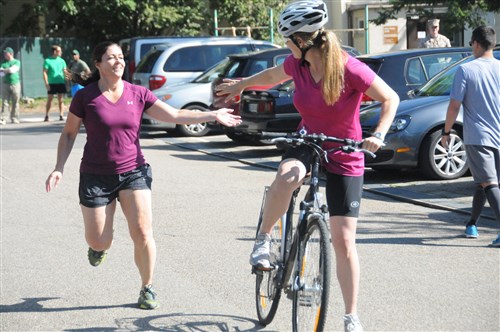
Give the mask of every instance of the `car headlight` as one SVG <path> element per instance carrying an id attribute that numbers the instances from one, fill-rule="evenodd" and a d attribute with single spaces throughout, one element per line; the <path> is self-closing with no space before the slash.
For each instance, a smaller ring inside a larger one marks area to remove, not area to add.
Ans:
<path id="1" fill-rule="evenodd" d="M 393 121 L 389 130 L 389 132 L 393 132 L 392 133 L 404 130 L 406 128 L 407 128 L 411 121 L 411 117 L 408 115 L 402 115 L 404 116 L 399 116 L 395 117 L 394 121 Z"/>

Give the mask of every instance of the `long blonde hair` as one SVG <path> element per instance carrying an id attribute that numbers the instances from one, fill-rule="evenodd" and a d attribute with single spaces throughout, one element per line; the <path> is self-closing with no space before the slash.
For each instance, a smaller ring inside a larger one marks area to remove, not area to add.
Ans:
<path id="1" fill-rule="evenodd" d="M 305 49 L 310 48 L 319 48 L 322 53 L 322 57 L 323 67 L 325 71 L 323 79 L 322 88 L 323 99 L 327 105 L 332 105 L 337 102 L 344 88 L 344 75 L 345 63 L 347 59 L 346 53 L 342 50 L 340 42 L 334 32 L 321 29 L 315 32 L 311 33 L 298 32 L 294 34 L 302 39 L 305 44 Z"/>

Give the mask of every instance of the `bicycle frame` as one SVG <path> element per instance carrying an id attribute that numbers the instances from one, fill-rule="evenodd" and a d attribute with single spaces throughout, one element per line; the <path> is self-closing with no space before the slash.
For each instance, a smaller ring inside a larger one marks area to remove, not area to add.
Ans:
<path id="1" fill-rule="evenodd" d="M 284 224 L 289 231 L 283 230 L 281 242 L 287 244 L 282 247 L 281 257 L 284 257 L 283 265 L 277 275 L 277 286 L 285 291 L 286 295 L 290 295 L 300 284 L 299 280 L 295 280 L 289 286 L 287 283 L 290 279 L 296 265 L 298 245 L 306 231 L 309 218 L 311 214 L 320 213 L 326 214 L 327 210 L 326 205 L 320 205 L 320 199 L 318 196 L 319 188 L 320 155 L 315 150 L 310 175 L 305 177 L 303 185 L 310 185 L 304 198 L 300 203 L 300 211 L 297 225 L 294 232 L 290 217 L 293 213 L 295 206 L 296 199 L 300 190 L 300 187 L 294 191 L 287 211 L 283 216 Z M 292 234 L 293 232 L 293 241 L 289 241 Z"/>
<path id="2" fill-rule="evenodd" d="M 265 326 L 273 320 L 277 310 L 282 291 L 293 300 L 292 322 L 294 331 L 310 330 L 319 331 L 324 330 L 328 309 L 328 301 L 332 259 L 330 237 L 327 223 L 328 219 L 328 207 L 321 202 L 319 191 L 319 177 L 320 167 L 323 157 L 328 163 L 327 154 L 331 151 L 340 150 L 346 153 L 357 152 L 370 152 L 361 148 L 361 142 L 350 139 L 341 139 L 320 134 L 307 134 L 304 129 L 297 134 L 283 137 L 282 135 L 275 136 L 274 143 L 282 142 L 296 146 L 304 145 L 312 151 L 313 155 L 310 173 L 293 193 L 287 210 L 281 218 L 277 220 L 271 233 L 270 259 L 271 269 L 259 269 L 254 267 L 252 272 L 256 274 L 256 305 L 259 322 Z M 308 189 L 300 203 L 298 220 L 295 226 L 293 221 L 295 206 L 299 191 L 303 185 L 308 185 Z M 266 188 L 262 202 L 257 231 L 257 236 L 263 220 L 264 203 L 266 199 L 267 192 Z M 323 149 L 323 142 L 332 142 L 341 144 L 331 149 Z"/>

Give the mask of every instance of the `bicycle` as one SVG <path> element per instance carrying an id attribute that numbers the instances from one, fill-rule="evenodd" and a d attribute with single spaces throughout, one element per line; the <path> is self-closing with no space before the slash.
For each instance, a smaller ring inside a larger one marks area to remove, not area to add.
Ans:
<path id="1" fill-rule="evenodd" d="M 271 323 L 277 311 L 282 291 L 292 300 L 292 319 L 293 331 L 321 331 L 325 328 L 331 277 L 332 251 L 330 243 L 330 236 L 327 224 L 328 218 L 328 207 L 321 202 L 321 196 L 319 192 L 319 176 L 321 160 L 328 162 L 326 153 L 336 150 L 341 150 L 347 153 L 360 151 L 375 156 L 370 151 L 360 148 L 362 142 L 349 139 L 341 139 L 320 134 L 308 134 L 303 129 L 297 134 L 288 135 L 272 139 L 273 143 L 291 146 L 307 145 L 313 152 L 313 160 L 311 170 L 304 182 L 309 188 L 300 204 L 298 221 L 294 230 L 293 225 L 293 218 L 295 205 L 300 187 L 294 191 L 287 211 L 275 224 L 271 233 L 271 247 L 270 256 L 271 268 L 267 270 L 253 268 L 252 273 L 256 274 L 256 305 L 259 322 L 265 326 Z M 269 187 L 265 187 L 257 228 L 258 233 L 262 222 L 263 210 L 267 192 Z M 326 150 L 322 148 L 323 142 L 331 142 L 340 143 L 340 146 Z"/>

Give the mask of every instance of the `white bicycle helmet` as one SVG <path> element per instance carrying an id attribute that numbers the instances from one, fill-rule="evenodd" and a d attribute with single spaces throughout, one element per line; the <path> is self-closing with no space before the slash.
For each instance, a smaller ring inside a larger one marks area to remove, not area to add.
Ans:
<path id="1" fill-rule="evenodd" d="M 278 32 L 285 37 L 288 37 L 297 32 L 313 32 L 318 30 L 326 24 L 328 20 L 327 8 L 325 3 L 320 0 L 308 0 L 304 1 L 299 1 L 289 4 L 280 14 L 278 26 Z"/>

